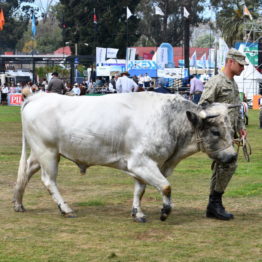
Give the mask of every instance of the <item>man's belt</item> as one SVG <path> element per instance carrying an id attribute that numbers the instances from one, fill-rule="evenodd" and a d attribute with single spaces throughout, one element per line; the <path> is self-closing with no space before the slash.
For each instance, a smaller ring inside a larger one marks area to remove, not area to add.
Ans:
<path id="1" fill-rule="evenodd" d="M 199 95 L 197 94 L 202 94 L 202 91 L 197 91 L 193 93 L 196 94 Z"/>

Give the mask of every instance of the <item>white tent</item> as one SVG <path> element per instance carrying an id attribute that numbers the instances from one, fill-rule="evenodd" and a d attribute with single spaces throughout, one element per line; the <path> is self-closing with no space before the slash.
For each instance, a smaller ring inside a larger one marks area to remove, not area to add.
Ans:
<path id="1" fill-rule="evenodd" d="M 245 68 L 241 74 L 240 76 L 235 76 L 234 78 L 238 85 L 239 89 L 240 92 L 244 92 L 248 100 L 249 99 L 253 99 L 253 96 L 259 93 L 259 83 L 262 83 L 262 74 L 259 73 L 251 63 L 249 63 L 249 65 L 245 67 Z"/>

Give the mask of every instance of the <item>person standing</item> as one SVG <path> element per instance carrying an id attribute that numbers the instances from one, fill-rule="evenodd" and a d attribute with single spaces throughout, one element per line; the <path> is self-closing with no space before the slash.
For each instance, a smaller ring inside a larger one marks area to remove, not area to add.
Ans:
<path id="1" fill-rule="evenodd" d="M 123 72 L 121 77 L 118 78 L 116 82 L 116 87 L 117 93 L 125 93 L 136 92 L 138 90 L 138 86 L 134 81 L 134 80 L 129 78 L 128 76 L 128 72 Z"/>
<path id="2" fill-rule="evenodd" d="M 4 84 L 3 88 L 2 86 L 1 95 L 1 104 L 3 105 L 7 105 L 8 101 L 7 101 L 9 90 L 9 88 L 7 84 Z"/>
<path id="3" fill-rule="evenodd" d="M 237 105 L 241 104 L 238 87 L 234 79 L 234 75 L 240 75 L 244 69 L 244 65 L 247 65 L 244 55 L 232 47 L 227 53 L 225 66 L 223 71 L 209 79 L 202 94 L 199 104 L 219 102 Z M 222 196 L 236 169 L 237 165 L 237 160 L 230 163 L 225 164 L 214 161 L 212 165 L 212 173 L 208 206 L 207 205 L 206 217 L 215 218 L 222 220 L 229 220 L 234 218 L 233 214 L 226 211 L 222 203 Z M 232 137 L 238 135 L 245 138 L 247 134 L 244 123 L 240 113 L 239 107 L 229 109 L 229 115 L 232 127 L 233 128 Z M 220 134 L 213 134 L 215 135 L 220 136 Z"/>
<path id="4" fill-rule="evenodd" d="M 146 90 L 150 87 L 151 80 L 152 80 L 150 76 L 146 73 L 145 72 L 144 81 L 144 86 Z"/>
<path id="5" fill-rule="evenodd" d="M 52 79 L 49 81 L 47 91 L 48 89 L 48 92 L 56 93 L 60 94 L 64 94 L 66 91 L 66 89 L 62 80 L 58 78 L 58 74 L 57 72 L 53 72 L 52 75 Z"/>
<path id="6" fill-rule="evenodd" d="M 204 89 L 204 86 L 201 80 L 197 78 L 196 74 L 195 76 L 194 74 L 192 79 L 191 77 L 190 84 L 190 97 L 192 101 L 196 104 L 198 104 L 199 101 L 201 96 Z"/>

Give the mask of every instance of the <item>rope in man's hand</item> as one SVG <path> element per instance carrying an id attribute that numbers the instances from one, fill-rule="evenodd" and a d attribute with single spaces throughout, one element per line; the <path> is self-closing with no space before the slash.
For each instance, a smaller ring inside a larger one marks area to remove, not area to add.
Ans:
<path id="1" fill-rule="evenodd" d="M 244 157 L 248 163 L 249 161 L 250 163 L 250 156 L 252 153 L 251 147 L 246 137 L 241 137 L 243 138 L 237 138 L 233 140 L 233 143 L 237 145 L 237 155 L 239 152 L 240 147 L 242 147 L 242 149 Z"/>

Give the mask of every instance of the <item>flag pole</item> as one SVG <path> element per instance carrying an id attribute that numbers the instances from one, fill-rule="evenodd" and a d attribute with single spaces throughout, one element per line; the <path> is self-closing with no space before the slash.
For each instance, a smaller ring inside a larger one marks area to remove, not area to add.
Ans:
<path id="1" fill-rule="evenodd" d="M 127 16 L 126 27 L 126 48 L 128 48 L 128 18 Z"/>

